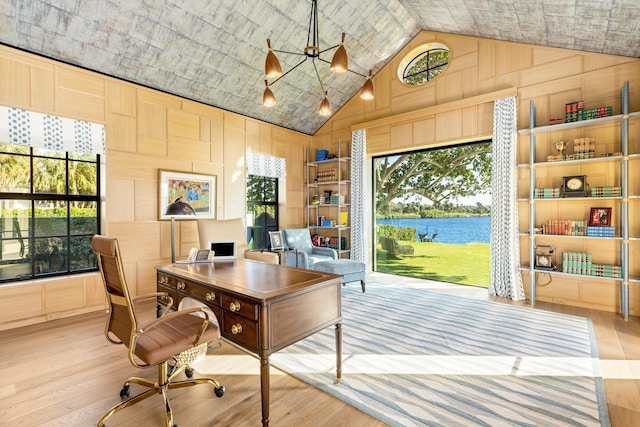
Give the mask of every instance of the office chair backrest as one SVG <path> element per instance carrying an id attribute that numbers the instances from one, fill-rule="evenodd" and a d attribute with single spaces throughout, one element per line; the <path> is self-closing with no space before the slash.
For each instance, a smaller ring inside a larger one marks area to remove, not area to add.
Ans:
<path id="1" fill-rule="evenodd" d="M 126 282 L 123 271 L 118 243 L 116 239 L 94 234 L 92 241 L 92 248 L 97 256 L 99 269 L 104 283 L 108 302 L 109 319 L 106 325 L 105 334 L 109 341 L 117 344 L 122 343 L 129 347 L 133 334 L 137 327 L 136 319 L 130 294 Z M 112 335 L 118 338 L 113 340 Z"/>

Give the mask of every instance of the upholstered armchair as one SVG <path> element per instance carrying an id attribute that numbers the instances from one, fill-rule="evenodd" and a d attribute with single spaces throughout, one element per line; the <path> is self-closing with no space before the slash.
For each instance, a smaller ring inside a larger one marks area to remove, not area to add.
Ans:
<path id="1" fill-rule="evenodd" d="M 209 241 L 214 240 L 235 240 L 237 249 L 237 257 L 242 258 L 269 263 L 278 264 L 280 259 L 277 253 L 254 251 L 248 250 L 247 239 L 247 233 L 241 218 L 234 219 L 221 220 L 205 219 L 198 219 L 197 224 L 200 248 L 206 248 Z"/>
<path id="2" fill-rule="evenodd" d="M 290 250 L 297 250 L 298 262 L 298 268 L 314 269 L 314 264 L 325 261 L 334 260 L 338 258 L 336 250 L 330 248 L 313 246 L 309 230 L 303 228 L 301 229 L 286 229 L 282 230 L 285 247 Z"/>

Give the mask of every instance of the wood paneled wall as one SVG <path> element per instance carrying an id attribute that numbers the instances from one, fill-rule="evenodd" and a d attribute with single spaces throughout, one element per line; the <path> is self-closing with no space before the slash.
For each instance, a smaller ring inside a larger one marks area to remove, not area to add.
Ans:
<path id="1" fill-rule="evenodd" d="M 244 194 L 244 155 L 247 149 L 286 158 L 288 173 L 281 211 L 281 227 L 298 227 L 304 224 L 303 167 L 305 147 L 336 150 L 338 140 L 350 141 L 352 129 L 367 128 L 368 153 L 372 155 L 417 149 L 486 138 L 492 135 L 493 99 L 516 93 L 519 102 L 518 121 L 520 129 L 528 126 L 529 100 L 536 101 L 538 123 L 563 113 L 563 103 L 578 99 L 617 106 L 622 82 L 631 81 L 631 111 L 640 111 L 640 60 L 424 31 L 420 33 L 374 77 L 376 98 L 366 103 L 356 96 L 311 137 L 235 114 L 6 47 L 0 45 L 0 104 L 105 124 L 107 137 L 105 234 L 117 237 L 121 242 L 127 278 L 137 293 L 155 290 L 154 266 L 168 261 L 170 257 L 170 223 L 158 220 L 158 170 L 162 169 L 218 175 L 218 218 L 244 217 L 244 204 L 227 202 L 236 194 Z M 0 286 L 0 330 L 102 308 L 101 284 L 96 275 L 89 275 Z M 431 83 L 418 87 L 406 87 L 397 79 L 397 68 L 403 57 L 414 48 L 432 41 L 447 45 L 453 55 L 448 69 Z M 592 284 L 579 281 L 573 284 L 558 283 L 537 294 L 540 299 L 616 311 L 618 300 L 613 286 L 605 284 L 603 291 L 587 289 Z M 199 244 L 194 222 L 183 221 L 177 224 L 178 255 L 184 258 L 190 247 Z M 631 314 L 640 314 L 640 296 L 634 287 L 632 291 Z M 638 248 L 632 247 L 632 264 L 637 257 Z M 637 126 L 631 138 L 639 139 Z M 520 147 L 529 144 L 521 139 Z"/>
<path id="2" fill-rule="evenodd" d="M 135 294 L 156 291 L 154 266 L 170 261 L 170 221 L 158 221 L 158 170 L 169 170 L 218 175 L 216 216 L 221 219 L 245 216 L 245 204 L 238 202 L 237 194 L 245 194 L 246 177 L 244 157 L 247 150 L 287 158 L 288 174 L 282 200 L 281 227 L 301 225 L 302 198 L 303 154 L 311 142 L 311 137 L 235 114 L 6 47 L 0 45 L 0 104 L 45 113 L 105 124 L 106 133 L 106 189 L 103 233 L 119 239 L 125 265 L 126 277 Z M 104 299 L 101 282 L 96 273 L 55 279 L 13 283 L 0 286 L 0 330 L 104 308 Z M 197 229 L 194 221 L 177 221 L 176 225 L 177 257 L 186 257 L 190 248 L 198 245 Z"/>
<path id="3" fill-rule="evenodd" d="M 620 92 L 625 81 L 630 83 L 630 111 L 640 111 L 640 60 L 631 58 L 597 54 L 424 31 L 419 34 L 373 78 L 376 94 L 371 102 L 355 97 L 339 111 L 314 135 L 313 148 L 334 148 L 337 140 L 350 140 L 352 130 L 367 129 L 367 151 L 370 156 L 448 145 L 463 142 L 491 138 L 493 131 L 493 100 L 515 94 L 518 102 L 518 128 L 527 128 L 529 124 L 529 102 L 534 101 L 536 108 L 536 124 L 546 124 L 550 117 L 564 117 L 564 104 L 578 100 L 585 100 L 587 108 L 613 104 L 615 114 L 620 114 Z M 589 280 L 585 278 L 564 279 L 556 276 L 552 283 L 537 290 L 537 299 L 546 301 L 616 312 L 620 310 L 619 286 L 617 282 Z M 450 48 L 451 60 L 447 69 L 433 81 L 418 87 L 409 87 L 402 84 L 397 75 L 399 66 L 405 55 L 420 46 L 432 42 L 442 43 Z M 580 172 L 593 177 L 593 185 L 603 185 L 615 178 L 615 172 L 586 166 Z M 637 201 L 630 204 L 631 236 L 639 237 L 640 207 Z M 635 282 L 630 285 L 630 313 L 640 316 L 640 293 Z M 630 243 L 631 275 L 640 276 L 640 267 L 636 266 L 640 250 L 640 242 Z M 599 141 L 613 145 L 619 141 L 615 129 L 596 130 Z M 640 153 L 640 124 L 634 123 L 630 129 L 631 151 Z M 520 136 L 518 163 L 528 163 L 529 141 L 527 136 Z M 519 203 L 521 230 L 528 230 L 528 203 Z M 528 170 L 520 169 L 521 197 L 528 197 Z M 640 175 L 634 174 L 630 183 L 630 194 L 639 195 Z M 610 245 L 589 250 L 619 255 L 619 250 Z M 555 174 L 552 181 L 571 174 L 561 167 L 546 172 Z M 521 239 L 521 258 L 528 261 L 528 240 Z M 551 202 L 544 209 L 558 210 L 558 205 Z M 524 275 L 525 289 L 529 293 L 528 275 Z M 584 207 L 578 207 L 576 215 L 582 215 Z M 629 168 L 640 166 L 635 159 Z M 548 140 L 540 150 L 548 150 Z"/>

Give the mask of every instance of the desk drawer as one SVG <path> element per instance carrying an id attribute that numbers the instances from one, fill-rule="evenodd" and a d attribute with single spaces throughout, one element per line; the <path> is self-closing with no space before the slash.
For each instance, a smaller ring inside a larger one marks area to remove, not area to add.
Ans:
<path id="1" fill-rule="evenodd" d="M 258 343 L 257 322 L 249 320 L 236 314 L 223 310 L 222 315 L 222 335 L 226 338 L 239 344 L 252 351 L 258 351 Z"/>
<path id="2" fill-rule="evenodd" d="M 166 293 L 172 298 L 173 302 L 172 309 L 177 310 L 179 304 L 181 299 L 182 299 L 182 295 L 180 295 L 174 290 L 176 289 L 164 285 L 158 284 L 157 289 L 160 292 L 164 292 Z"/>
<path id="3" fill-rule="evenodd" d="M 257 303 L 246 300 L 233 296 L 222 294 L 221 298 L 222 306 L 225 311 L 230 311 L 233 313 L 238 314 L 253 320 L 258 320 L 259 305 Z"/>
<path id="4" fill-rule="evenodd" d="M 169 290 L 174 290 L 200 300 L 210 306 L 218 306 L 220 303 L 220 295 L 212 289 L 207 288 L 202 285 L 194 283 L 181 279 L 177 279 L 174 277 L 159 274 L 158 279 L 159 285 Z M 170 295 L 175 299 L 174 294 Z"/>

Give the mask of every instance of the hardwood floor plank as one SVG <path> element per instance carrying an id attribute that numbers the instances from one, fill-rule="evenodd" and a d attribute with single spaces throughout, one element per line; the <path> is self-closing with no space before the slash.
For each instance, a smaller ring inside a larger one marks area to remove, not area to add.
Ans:
<path id="1" fill-rule="evenodd" d="M 137 369 L 128 362 L 125 348 L 108 343 L 103 335 L 105 312 L 98 312 L 0 332 L 0 356 L 3 362 L 0 366 L 0 425 L 33 426 L 92 426 L 113 405 L 119 402 L 119 393 L 123 380 L 132 375 L 155 379 L 156 369 Z M 210 386 L 201 386 L 172 390 L 170 396 L 176 422 L 183 427 L 238 426 L 259 426 L 261 415 L 259 360 L 225 341 L 221 348 L 209 351 L 216 356 L 214 365 L 206 370 L 228 390 L 222 398 L 216 398 Z M 620 363 L 640 365 L 640 318 L 634 317 L 625 322 L 618 314 L 536 302 L 536 309 L 590 317 L 593 323 L 600 359 L 616 365 L 610 369 L 619 377 L 621 372 L 629 378 L 604 378 L 604 384 L 612 427 L 640 425 L 640 374 Z M 271 419 L 274 426 L 319 426 L 381 427 L 385 424 L 332 396 L 272 367 L 271 378 Z M 162 398 L 158 395 L 114 415 L 108 426 L 157 426 L 163 423 Z M 484 291 L 473 288 L 402 278 L 396 282 L 472 298 L 492 299 Z M 524 305 L 528 303 L 498 299 L 502 303 Z M 142 389 L 134 384 L 132 394 Z M 385 277 L 388 283 L 395 276 Z"/>

